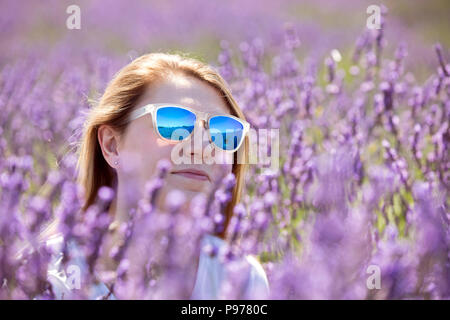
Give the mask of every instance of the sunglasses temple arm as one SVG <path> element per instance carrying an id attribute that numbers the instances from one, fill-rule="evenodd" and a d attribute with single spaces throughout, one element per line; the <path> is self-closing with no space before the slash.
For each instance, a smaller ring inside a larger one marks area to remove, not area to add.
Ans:
<path id="1" fill-rule="evenodd" d="M 129 121 L 132 121 L 137 119 L 147 114 L 152 113 L 154 106 L 152 105 L 147 105 L 133 111 L 130 115 Z"/>

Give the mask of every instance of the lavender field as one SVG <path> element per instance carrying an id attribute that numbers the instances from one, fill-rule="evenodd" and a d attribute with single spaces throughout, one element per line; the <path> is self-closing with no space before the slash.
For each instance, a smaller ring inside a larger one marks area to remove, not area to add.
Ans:
<path id="1" fill-rule="evenodd" d="M 87 111 L 94 105 L 117 70 L 144 53 L 161 51 L 186 54 L 215 66 L 226 81 L 253 129 L 279 129 L 279 170 L 263 175 L 264 165 L 249 164 L 242 200 L 230 222 L 227 251 L 200 247 L 201 234 L 221 230 L 222 213 L 231 196 L 236 177 L 227 174 L 207 197 L 200 195 L 191 200 L 189 213 L 181 213 L 186 196 L 174 190 L 169 197 L 169 212 L 162 212 L 153 204 L 171 163 L 161 161 L 158 174 L 148 185 L 148 196 L 137 204 L 130 222 L 119 227 L 128 239 L 113 250 L 118 269 L 102 276 L 114 279 L 114 295 L 134 299 L 184 299 L 190 296 L 190 279 L 196 272 L 190 261 L 201 249 L 224 260 L 233 276 L 223 291 L 223 298 L 240 299 L 239 287 L 243 281 L 239 256 L 251 254 L 257 257 L 268 275 L 271 299 L 450 299 L 450 68 L 448 16 L 437 13 L 450 11 L 446 2 L 434 1 L 431 8 L 410 12 L 419 22 L 409 25 L 406 4 L 383 8 L 382 29 L 366 29 L 367 1 L 239 1 L 232 1 L 220 8 L 212 0 L 182 1 L 91 2 L 81 0 L 81 30 L 66 29 L 68 1 L 31 2 L 3 1 L 0 5 L 0 242 L 0 299 L 55 299 L 47 279 L 47 268 L 53 253 L 43 245 L 42 231 L 56 218 L 66 241 L 74 241 L 83 249 L 91 271 L 95 269 L 103 239 L 112 220 L 106 211 L 114 196 L 114 190 L 106 186 L 100 189 L 97 202 L 81 215 L 83 189 L 76 182 L 77 149 Z M 90 295 L 86 288 L 95 281 L 91 274 L 84 276 L 77 298 L 84 299 Z M 127 255 L 127 251 L 144 249 L 151 255 Z M 380 285 L 370 279 L 379 270 Z"/>

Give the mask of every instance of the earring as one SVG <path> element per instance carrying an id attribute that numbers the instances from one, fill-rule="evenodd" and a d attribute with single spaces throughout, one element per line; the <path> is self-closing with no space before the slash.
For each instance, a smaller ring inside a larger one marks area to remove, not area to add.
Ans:
<path id="1" fill-rule="evenodd" d="M 119 165 L 117 164 L 119 163 L 117 159 L 114 163 L 114 165 Z"/>

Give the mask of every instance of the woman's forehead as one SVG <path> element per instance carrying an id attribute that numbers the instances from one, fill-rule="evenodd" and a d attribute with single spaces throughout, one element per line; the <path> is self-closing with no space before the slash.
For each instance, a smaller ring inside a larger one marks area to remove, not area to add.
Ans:
<path id="1" fill-rule="evenodd" d="M 230 113 L 230 111 L 224 100 L 219 94 L 218 90 L 207 84 L 195 78 L 191 77 L 178 76 L 176 77 L 171 77 L 166 80 L 157 83 L 148 88 L 140 100 L 139 105 L 143 105 L 149 103 L 169 103 L 180 104 L 200 111 L 212 113 Z"/>

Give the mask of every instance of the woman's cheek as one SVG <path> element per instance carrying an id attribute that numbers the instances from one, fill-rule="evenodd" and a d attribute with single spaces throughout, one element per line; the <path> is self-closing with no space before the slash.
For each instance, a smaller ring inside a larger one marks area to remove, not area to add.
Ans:
<path id="1" fill-rule="evenodd" d="M 140 156 L 139 167 L 140 168 L 137 173 L 141 178 L 145 178 L 145 180 L 149 180 L 156 177 L 157 171 L 157 166 L 159 161 L 163 159 L 170 161 L 170 153 L 171 147 L 166 145 L 162 146 L 155 144 L 149 144 L 144 147 L 139 153 Z"/>
<path id="2" fill-rule="evenodd" d="M 225 174 L 231 173 L 232 171 L 232 164 L 226 164 L 225 166 L 222 164 L 216 164 L 212 166 L 214 166 L 213 173 L 213 183 L 218 180 L 223 178 L 224 172 L 225 170 Z"/>
<path id="3" fill-rule="evenodd" d="M 225 166 L 227 169 L 232 167 L 234 158 L 234 154 L 230 152 L 221 151 L 217 151 L 217 149 L 214 155 L 214 162 L 215 166 L 219 168 L 219 169 L 225 165 Z"/>

